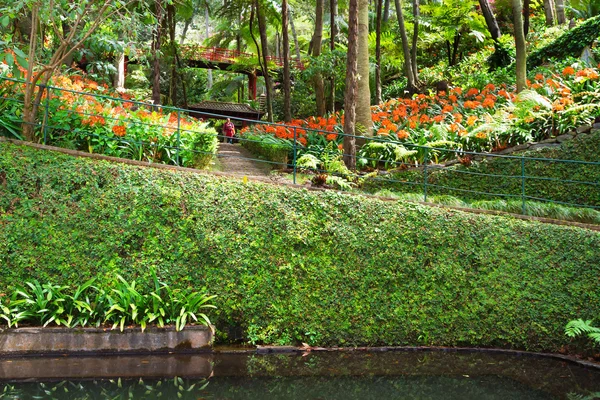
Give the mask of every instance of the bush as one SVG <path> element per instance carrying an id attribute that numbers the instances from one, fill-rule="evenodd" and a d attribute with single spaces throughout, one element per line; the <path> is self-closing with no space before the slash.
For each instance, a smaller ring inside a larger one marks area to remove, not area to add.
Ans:
<path id="1" fill-rule="evenodd" d="M 274 167 L 282 169 L 287 167 L 288 161 L 288 155 L 292 146 L 290 142 L 266 135 L 258 135 L 246 133 L 241 140 L 241 144 L 251 152 L 259 157 L 268 161 L 274 165 Z"/>
<path id="2" fill-rule="evenodd" d="M 565 342 L 563 331 L 566 322 L 575 318 L 600 315 L 599 259 L 600 233 L 587 230 L 518 220 L 359 197 L 332 192 L 318 192 L 169 171 L 93 161 L 0 142 L 0 291 L 8 292 L 15 283 L 35 280 L 63 285 L 78 285 L 95 276 L 99 286 L 119 274 L 129 282 L 135 279 L 139 287 L 152 287 L 151 267 L 155 267 L 159 278 L 172 288 L 218 294 L 211 320 L 220 332 L 217 340 L 243 340 L 255 343 L 339 345 L 443 345 L 496 346 L 533 350 L 557 351 Z"/>
<path id="3" fill-rule="evenodd" d="M 522 192 L 521 169 L 521 160 L 517 158 L 493 158 L 473 163 L 469 166 L 457 165 L 441 169 L 429 168 L 427 174 L 428 194 L 433 195 L 448 194 L 471 200 L 480 200 L 520 198 Z M 591 164 L 556 163 L 532 159 L 525 162 L 526 181 L 525 192 L 529 199 L 543 199 L 586 206 L 600 206 L 600 187 L 588 183 L 600 181 L 600 165 Z M 518 154 L 527 157 L 598 162 L 597 150 L 600 145 L 600 132 L 579 136 L 573 140 L 563 143 L 560 148 L 545 149 Z M 415 186 L 421 188 L 424 182 L 423 169 L 413 169 L 398 172 L 385 177 L 378 177 L 366 182 L 364 186 L 365 190 L 372 192 L 382 189 L 391 189 L 401 192 L 415 192 Z"/>
<path id="4" fill-rule="evenodd" d="M 598 39 L 600 30 L 600 15 L 585 21 L 578 26 L 564 33 L 551 43 L 535 51 L 527 57 L 528 68 L 533 68 L 542 64 L 552 58 L 579 57 L 586 46 L 590 46 L 594 41 Z"/>

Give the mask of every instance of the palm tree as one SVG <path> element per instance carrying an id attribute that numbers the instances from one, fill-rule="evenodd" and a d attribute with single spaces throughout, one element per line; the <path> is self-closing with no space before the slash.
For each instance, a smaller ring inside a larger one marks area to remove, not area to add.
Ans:
<path id="1" fill-rule="evenodd" d="M 358 4 L 359 0 L 349 0 L 348 39 L 347 62 L 345 84 L 344 115 L 344 137 L 343 141 L 344 161 L 348 168 L 354 169 L 356 165 L 356 145 L 355 134 L 356 102 L 358 85 L 357 84 L 358 65 L 357 61 L 358 49 Z"/>

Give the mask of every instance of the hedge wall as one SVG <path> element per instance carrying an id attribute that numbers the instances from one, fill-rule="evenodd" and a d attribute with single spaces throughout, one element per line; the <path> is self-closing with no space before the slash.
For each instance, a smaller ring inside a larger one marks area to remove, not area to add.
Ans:
<path id="1" fill-rule="evenodd" d="M 591 46 L 600 36 L 600 16 L 596 16 L 586 20 L 578 26 L 565 32 L 555 40 L 547 45 L 535 51 L 527 57 L 528 68 L 533 68 L 547 62 L 552 58 L 564 58 L 568 56 L 576 57 L 580 57 L 582 52 L 586 46 Z"/>
<path id="2" fill-rule="evenodd" d="M 0 142 L 0 288 L 8 288 L 32 278 L 72 285 L 94 276 L 102 280 L 117 273 L 147 283 L 150 267 L 156 266 L 162 279 L 174 286 L 204 288 L 219 296 L 215 302 L 219 308 L 212 316 L 222 341 L 240 339 L 260 343 L 283 344 L 305 342 L 316 345 L 450 345 L 493 346 L 555 351 L 567 342 L 562 330 L 568 321 L 577 317 L 590 318 L 600 316 L 600 234 L 593 231 L 386 201 L 328 192 L 317 192 L 182 173 L 94 161 Z"/>
<path id="3" fill-rule="evenodd" d="M 492 158 L 479 162 L 474 162 L 468 168 L 460 164 L 442 169 L 428 168 L 428 194 L 447 194 L 465 199 L 480 200 L 520 198 L 522 190 L 521 171 L 521 160 L 508 158 Z M 600 182 L 600 165 L 526 160 L 525 167 L 526 180 L 525 191 L 526 196 L 588 206 L 600 206 L 600 186 L 596 185 L 553 181 L 554 178 L 565 181 Z M 562 143 L 560 147 L 528 151 L 517 155 L 532 158 L 560 159 L 599 162 L 600 158 L 598 151 L 600 147 L 600 131 L 592 134 L 578 136 L 573 140 Z M 422 193 L 424 178 L 422 169 L 414 169 L 402 171 L 370 180 L 365 184 L 365 190 L 373 192 L 384 188 L 402 192 Z M 492 193 L 497 195 L 487 195 L 481 193 Z"/>

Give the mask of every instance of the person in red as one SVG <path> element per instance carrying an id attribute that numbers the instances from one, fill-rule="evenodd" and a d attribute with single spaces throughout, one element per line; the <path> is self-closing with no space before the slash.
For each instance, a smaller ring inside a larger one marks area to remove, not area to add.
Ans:
<path id="1" fill-rule="evenodd" d="M 235 129 L 234 125 L 228 117 L 227 120 L 225 124 L 224 125 L 223 130 L 225 137 L 227 143 L 233 143 L 233 138 L 235 134 Z"/>

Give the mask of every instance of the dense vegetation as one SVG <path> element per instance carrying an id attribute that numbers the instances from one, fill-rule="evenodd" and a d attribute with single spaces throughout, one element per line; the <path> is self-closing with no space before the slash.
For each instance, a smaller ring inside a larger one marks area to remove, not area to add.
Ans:
<path id="1" fill-rule="evenodd" d="M 594 207 L 600 205 L 600 193 L 598 186 L 592 183 L 600 180 L 600 164 L 577 164 L 535 160 L 537 158 L 598 162 L 597 150 L 600 145 L 600 131 L 589 135 L 582 135 L 572 140 L 562 143 L 560 147 L 529 151 L 519 154 L 533 159 L 527 160 L 523 167 L 527 178 L 525 182 L 525 192 L 526 196 L 560 202 L 586 205 Z M 520 158 L 492 158 L 474 162 L 470 165 L 457 165 L 443 169 L 429 169 L 427 173 L 428 193 L 433 194 L 448 194 L 468 199 L 497 199 L 501 197 L 519 197 L 523 191 L 521 176 L 522 166 Z M 424 181 L 423 168 L 395 172 L 389 175 L 375 177 L 366 183 L 365 188 L 369 191 L 385 188 L 400 192 L 418 192 Z"/>
<path id="2" fill-rule="evenodd" d="M 220 295 L 214 304 L 219 308 L 211 315 L 221 341 L 241 339 L 255 343 L 339 345 L 412 344 L 489 346 L 556 351 L 565 343 L 563 328 L 569 320 L 579 317 L 589 318 L 600 314 L 600 291 L 598 287 L 600 234 L 592 231 L 371 199 L 330 192 L 320 193 L 217 178 L 96 162 L 10 144 L 0 143 L 0 286 L 4 291 L 25 280 L 77 285 L 95 276 L 99 285 L 111 281 L 116 273 L 143 286 L 152 284 L 151 268 L 156 268 L 159 278 L 173 288 L 204 290 Z"/>

